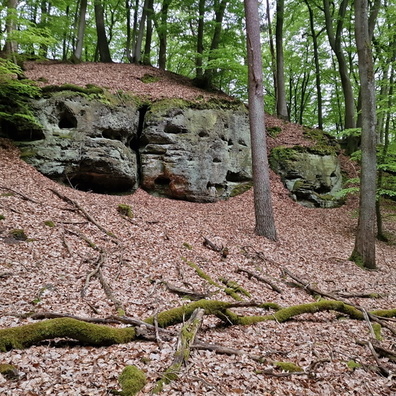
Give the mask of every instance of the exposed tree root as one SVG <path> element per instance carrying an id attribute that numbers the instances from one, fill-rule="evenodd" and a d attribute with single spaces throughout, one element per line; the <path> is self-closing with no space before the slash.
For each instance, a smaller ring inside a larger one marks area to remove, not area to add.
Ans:
<path id="1" fill-rule="evenodd" d="M 117 328 L 95 324 L 68 317 L 63 317 L 32 324 L 0 330 L 0 351 L 5 351 L 14 348 L 23 349 L 44 340 L 61 337 L 68 337 L 90 345 L 108 345 L 133 341 L 137 336 L 135 327 Z M 280 309 L 272 314 L 260 316 L 241 316 L 231 311 L 231 308 L 240 307 L 254 307 L 267 309 L 276 304 L 261 304 L 253 302 L 241 303 L 231 303 L 213 300 L 201 300 L 159 313 L 156 317 L 160 327 L 166 327 L 180 323 L 190 318 L 194 311 L 199 308 L 203 310 L 205 315 L 215 315 L 226 323 L 234 325 L 247 325 L 270 320 L 275 320 L 279 322 L 284 322 L 302 314 L 312 314 L 324 311 L 335 311 L 347 315 L 352 319 L 363 320 L 364 316 L 360 310 L 352 306 L 339 301 L 325 300 L 306 304 L 302 304 Z M 396 309 L 385 311 L 370 311 L 372 315 L 396 316 Z M 155 318 L 153 315 L 144 321 L 149 324 L 154 324 Z"/>
<path id="2" fill-rule="evenodd" d="M 162 391 L 164 384 L 168 384 L 173 380 L 177 379 L 183 365 L 185 365 L 189 359 L 191 346 L 194 342 L 197 333 L 201 325 L 204 313 L 204 309 L 196 308 L 187 322 L 183 325 L 178 338 L 177 347 L 173 361 L 157 383 L 152 393 L 154 394 L 159 393 Z"/>
<path id="3" fill-rule="evenodd" d="M 109 236 L 116 239 L 118 238 L 112 233 L 108 231 L 102 226 L 83 208 L 75 201 L 62 194 L 61 193 L 54 189 L 48 189 L 52 192 L 57 196 L 64 201 L 77 209 L 83 214 L 85 218 L 93 224 L 104 233 Z"/>
<path id="4" fill-rule="evenodd" d="M 115 328 L 107 326 L 89 323 L 69 318 L 58 318 L 6 329 L 0 329 L 0 351 L 4 352 L 13 349 L 22 349 L 27 348 L 42 341 L 55 338 L 61 338 L 65 337 L 77 340 L 85 344 L 96 346 L 106 346 L 114 344 L 119 344 L 131 342 L 136 338 L 136 332 L 134 327 L 122 328 Z"/>
<path id="5" fill-rule="evenodd" d="M 251 271 L 245 269 L 239 268 L 236 271 L 236 272 L 241 273 L 246 273 L 250 279 L 252 277 L 263 283 L 264 283 L 271 287 L 270 288 L 278 293 L 282 294 L 282 290 L 278 287 L 272 282 L 265 278 L 256 274 Z"/>

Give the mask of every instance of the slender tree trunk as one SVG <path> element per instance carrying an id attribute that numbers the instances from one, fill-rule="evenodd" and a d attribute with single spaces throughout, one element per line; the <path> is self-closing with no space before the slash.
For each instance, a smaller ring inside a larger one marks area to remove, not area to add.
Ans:
<path id="1" fill-rule="evenodd" d="M 204 35 L 204 26 L 205 4 L 205 0 L 199 0 L 198 7 L 198 18 L 197 41 L 197 45 L 196 68 L 196 79 L 201 82 L 203 75 L 203 55 L 204 47 L 203 43 Z"/>
<path id="2" fill-rule="evenodd" d="M 277 95 L 276 99 L 277 105 L 277 113 L 278 117 L 284 120 L 288 120 L 289 117 L 286 100 L 285 82 L 284 71 L 284 65 L 283 42 L 283 33 L 284 11 L 284 0 L 277 0 L 276 5 L 276 62 L 277 84 Z"/>
<path id="3" fill-rule="evenodd" d="M 147 13 L 147 18 L 145 44 L 143 59 L 143 64 L 146 65 L 151 65 L 151 55 L 150 57 L 152 41 L 153 26 L 154 6 L 154 2 L 153 0 L 149 0 L 148 4 Z"/>
<path id="4" fill-rule="evenodd" d="M 8 0 L 7 6 L 6 27 L 6 40 L 5 44 L 4 51 L 7 57 L 10 57 L 16 64 L 16 55 L 18 50 L 18 46 L 16 41 L 12 37 L 13 33 L 16 29 L 17 12 L 17 8 L 19 1 L 17 0 Z"/>
<path id="5" fill-rule="evenodd" d="M 263 86 L 262 57 L 260 39 L 260 25 L 258 9 L 258 0 L 244 0 L 246 20 L 247 38 L 247 47 L 249 78 L 249 88 L 248 92 L 249 108 L 249 115 L 251 138 L 255 211 L 256 223 L 255 232 L 259 235 L 264 236 L 271 240 L 277 240 L 276 231 L 271 198 L 266 138 L 264 105 L 263 98 Z"/>
<path id="6" fill-rule="evenodd" d="M 97 43 L 99 54 L 99 58 L 101 62 L 110 63 L 112 62 L 111 56 L 106 34 L 104 18 L 104 12 L 102 2 L 101 0 L 95 0 L 94 6 L 95 12 L 95 16 L 97 35 Z"/>
<path id="7" fill-rule="evenodd" d="M 77 63 L 81 62 L 81 61 L 84 39 L 86 23 L 87 0 L 81 0 L 80 3 L 80 7 L 78 21 L 78 25 L 77 40 L 75 49 L 72 56 L 72 61 L 73 63 Z"/>
<path id="8" fill-rule="evenodd" d="M 142 46 L 145 27 L 146 24 L 147 12 L 149 5 L 150 0 L 145 0 L 139 25 L 139 29 L 135 44 L 133 56 L 133 63 L 140 63 L 142 55 Z"/>
<path id="9" fill-rule="evenodd" d="M 374 69 L 368 23 L 369 19 L 368 14 L 368 5 L 367 0 L 355 0 L 355 32 L 358 55 L 359 73 L 362 96 L 362 151 L 360 193 L 360 199 L 358 227 L 354 248 L 351 259 L 366 268 L 371 269 L 376 269 L 375 246 L 376 204 L 376 117 L 375 86 Z"/>
<path id="10" fill-rule="evenodd" d="M 208 60 L 209 65 L 217 56 L 213 54 L 219 47 L 221 40 L 221 36 L 223 25 L 222 27 L 225 12 L 227 4 L 229 0 L 221 0 L 220 2 L 216 1 L 215 4 L 215 25 L 214 32 L 212 38 Z M 205 83 L 208 87 L 211 87 L 215 73 L 215 69 L 209 66 L 205 71 L 204 75 L 204 79 Z"/>
<path id="11" fill-rule="evenodd" d="M 276 60 L 275 49 L 273 40 L 272 21 L 271 23 L 270 5 L 269 0 L 266 0 L 266 9 L 268 28 L 269 38 L 269 42 L 271 57 L 271 66 L 273 77 L 274 84 L 275 98 L 275 107 L 276 105 L 276 99 L 278 96 L 278 85 L 277 81 L 276 64 Z"/>
<path id="12" fill-rule="evenodd" d="M 356 127 L 354 95 L 349 75 L 348 67 L 342 48 L 342 32 L 344 24 L 345 15 L 349 0 L 342 0 L 337 17 L 337 25 L 336 32 L 334 32 L 331 12 L 330 11 L 330 0 L 323 0 L 323 7 L 325 15 L 326 27 L 327 32 L 330 44 L 333 51 L 336 56 L 338 62 L 338 66 L 344 98 L 345 104 L 344 127 L 347 129 L 352 129 Z"/>
<path id="13" fill-rule="evenodd" d="M 317 101 L 318 115 L 317 113 L 318 121 L 318 128 L 322 130 L 323 128 L 323 101 L 322 96 L 321 75 L 319 58 L 318 41 L 318 35 L 315 30 L 314 19 L 314 14 L 311 6 L 308 0 L 304 0 L 308 8 L 310 19 L 310 28 L 313 42 L 315 70 L 315 77 L 316 87 Z"/>
<path id="14" fill-rule="evenodd" d="M 159 46 L 158 65 L 160 69 L 166 69 L 167 56 L 167 39 L 168 29 L 167 24 L 169 7 L 172 0 L 163 0 L 162 7 L 160 15 L 161 24 L 156 26 L 157 31 L 159 40 Z"/>
<path id="15" fill-rule="evenodd" d="M 131 5 L 129 0 L 125 0 L 126 20 L 126 58 L 127 58 L 130 63 L 131 61 L 132 44 L 131 19 Z"/>

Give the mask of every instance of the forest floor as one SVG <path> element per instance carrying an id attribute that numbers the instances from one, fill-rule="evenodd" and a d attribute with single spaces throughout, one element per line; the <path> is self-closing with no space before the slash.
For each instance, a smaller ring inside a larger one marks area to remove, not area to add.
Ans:
<path id="1" fill-rule="evenodd" d="M 121 307 L 126 316 L 143 320 L 161 312 L 190 302 L 172 291 L 172 287 L 194 290 L 220 301 L 235 302 L 222 288 L 209 283 L 187 262 L 192 262 L 220 285 L 219 278 L 224 277 L 237 283 L 250 293 L 250 297 L 241 295 L 244 301 L 273 302 L 285 307 L 318 301 L 308 291 L 313 287 L 368 310 L 396 308 L 396 208 L 394 203 L 383 204 L 384 228 L 390 236 L 391 243 L 377 242 L 377 271 L 366 271 L 347 260 L 353 249 L 357 220 L 357 199 L 352 197 L 343 207 L 332 209 L 308 209 L 293 202 L 277 176 L 271 172 L 272 192 L 278 239 L 275 243 L 254 234 L 254 211 L 252 190 L 223 202 L 201 204 L 154 197 L 139 189 L 133 195 L 111 196 L 79 191 L 49 180 L 19 158 L 18 150 L 5 140 L 0 140 L 0 292 L 0 327 L 5 328 L 38 322 L 27 313 L 53 313 L 94 318 L 106 318 L 119 314 Z M 379 365 L 394 373 L 396 366 L 389 358 L 375 359 L 367 343 L 371 341 L 371 321 L 346 318 L 333 311 L 300 314 L 287 322 L 271 320 L 245 326 L 228 324 L 213 315 L 206 315 L 197 336 L 199 341 L 239 350 L 239 354 L 222 354 L 206 349 L 194 349 L 179 378 L 164 387 L 164 395 L 396 395 L 395 374 L 387 377 L 375 371 Z M 0 363 L 14 364 L 19 374 L 13 380 L 0 376 L 0 395 L 107 395 L 120 388 L 118 377 L 125 366 L 136 365 L 145 372 L 148 380 L 140 395 L 150 394 L 156 382 L 172 363 L 180 325 L 169 326 L 170 338 L 101 347 L 84 346 L 70 341 L 50 340 L 23 350 L 15 349 L 1 354 Z M 97 83 L 93 77 L 103 73 L 111 84 L 118 76 L 118 69 L 129 70 L 130 75 L 137 72 L 132 65 L 54 65 L 27 72 L 30 78 L 46 77 L 48 83 Z M 269 144 L 305 144 L 300 127 L 268 117 L 268 124 L 282 126 L 282 134 Z M 383 325 L 381 347 L 396 352 L 394 333 Z M 232 310 L 241 315 L 266 315 L 268 311 L 255 307 L 237 307 Z M 302 372 L 290 373 L 277 368 L 277 362 L 291 362 L 301 367 Z M 203 245 L 204 238 L 229 250 L 227 257 Z M 133 218 L 122 217 L 117 209 L 119 204 L 131 205 Z M 279 290 L 275 289 L 239 269 L 253 273 L 271 281 Z M 98 276 L 88 277 L 99 264 L 108 290 Z M 307 286 L 302 288 L 288 273 L 302 280 Z M 12 230 L 23 230 L 27 239 L 18 237 Z M 395 328 L 395 321 L 386 321 L 387 326 Z"/>

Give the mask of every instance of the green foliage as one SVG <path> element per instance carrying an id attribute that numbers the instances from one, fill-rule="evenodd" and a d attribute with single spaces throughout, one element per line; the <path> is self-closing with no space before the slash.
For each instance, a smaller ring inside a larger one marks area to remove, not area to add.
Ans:
<path id="1" fill-rule="evenodd" d="M 41 91 L 37 85 L 31 81 L 26 79 L 20 80 L 16 77 L 23 74 L 20 67 L 8 60 L 0 58 L 0 131 L 3 129 L 15 129 L 19 131 L 41 131 L 41 126 L 34 116 L 30 104 L 30 99 L 37 97 Z"/>

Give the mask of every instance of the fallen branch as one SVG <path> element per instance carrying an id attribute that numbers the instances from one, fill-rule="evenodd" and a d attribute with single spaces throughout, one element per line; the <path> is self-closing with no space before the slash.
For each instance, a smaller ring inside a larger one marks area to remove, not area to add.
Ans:
<path id="1" fill-rule="evenodd" d="M 50 189 L 54 194 L 67 203 L 73 206 L 81 212 L 88 221 L 89 221 L 102 231 L 102 232 L 111 237 L 117 239 L 117 237 L 112 233 L 108 231 L 102 226 L 87 212 L 77 202 L 71 199 L 54 189 Z"/>
<path id="2" fill-rule="evenodd" d="M 172 364 L 169 367 L 164 373 L 159 381 L 157 381 L 156 385 L 152 392 L 153 394 L 160 393 L 162 390 L 164 385 L 169 383 L 172 381 L 177 379 L 183 365 L 187 364 L 190 355 L 191 345 L 193 345 L 196 335 L 201 325 L 204 313 L 204 310 L 197 308 L 192 314 L 187 322 L 182 326 L 177 343 L 177 347 Z"/>
<path id="3" fill-rule="evenodd" d="M 120 344 L 132 342 L 136 337 L 136 333 L 135 328 L 131 327 L 125 328 L 115 328 L 103 325 L 89 323 L 70 318 L 57 318 L 55 319 L 49 319 L 41 322 L 15 327 L 4 329 L 0 329 L 0 351 L 5 352 L 12 349 L 24 349 L 45 340 L 65 337 L 77 340 L 85 344 L 93 346 L 106 346 L 114 344 Z"/>
<path id="4" fill-rule="evenodd" d="M 261 303 L 254 302 L 232 303 L 213 300 L 200 300 L 186 305 L 161 312 L 146 319 L 145 323 L 153 325 L 156 319 L 159 327 L 166 327 L 183 322 L 191 317 L 196 309 L 202 309 L 205 315 L 215 315 L 227 324 L 234 325 L 249 325 L 260 322 L 274 320 L 280 323 L 291 319 L 302 314 L 326 311 L 336 311 L 348 315 L 351 319 L 364 320 L 364 315 L 360 310 L 352 306 L 339 301 L 323 300 L 307 304 L 302 304 L 280 309 L 272 314 L 260 316 L 241 316 L 231 311 L 232 308 L 249 307 L 255 307 L 263 309 L 273 308 L 275 304 L 271 303 Z M 42 322 L 5 329 L 0 329 L 0 352 L 14 348 L 25 348 L 44 340 L 60 337 L 68 337 L 92 345 L 106 345 L 129 342 L 136 338 L 136 328 L 114 328 L 97 324 L 89 323 L 66 317 L 46 320 Z M 389 310 L 387 314 L 396 316 L 396 310 Z M 378 311 L 370 311 L 369 315 L 376 315 Z M 122 317 L 116 319 L 122 321 Z"/>
<path id="5" fill-rule="evenodd" d="M 117 310 L 117 312 L 121 312 L 119 311 L 125 312 L 125 310 L 121 302 L 115 298 L 111 289 L 111 288 L 107 282 L 104 278 L 101 268 L 100 266 L 98 270 L 97 276 L 108 299 L 113 302 L 113 303 Z"/>
<path id="6" fill-rule="evenodd" d="M 102 252 L 99 256 L 97 260 L 97 264 L 95 268 L 92 272 L 88 273 L 86 277 L 85 283 L 80 292 L 81 297 L 85 297 L 86 293 L 86 290 L 88 287 L 89 282 L 92 277 L 97 275 L 100 269 L 100 268 L 104 263 L 104 253 Z"/>
<path id="7" fill-rule="evenodd" d="M 298 283 L 302 285 L 309 293 L 313 295 L 317 295 L 341 302 L 346 305 L 348 305 L 361 312 L 364 317 L 365 309 L 357 305 L 344 301 L 336 296 L 330 293 L 324 292 L 318 289 L 311 286 L 310 284 L 303 281 L 295 275 L 288 270 L 284 268 L 281 271 L 289 276 Z M 396 335 L 396 329 L 384 322 L 383 318 L 396 316 L 396 310 L 391 309 L 389 310 L 378 310 L 374 312 L 367 312 L 368 317 L 372 320 L 380 324 L 385 327 L 389 330 Z"/>
<path id="8" fill-rule="evenodd" d="M 184 296 L 188 296 L 190 299 L 195 300 L 204 299 L 211 296 L 208 294 L 206 294 L 195 291 L 191 291 L 187 289 L 180 288 L 167 282 L 162 282 L 167 288 L 170 291 L 179 295 Z"/>
<path id="9" fill-rule="evenodd" d="M 208 239 L 204 237 L 203 238 L 204 240 L 203 245 L 208 248 L 216 252 L 217 252 L 221 253 L 223 258 L 227 258 L 229 252 L 227 247 L 223 247 L 223 246 L 220 247 L 216 245 Z"/>
<path id="10" fill-rule="evenodd" d="M 41 203 L 23 194 L 22 193 L 12 189 L 8 187 L 2 186 L 0 184 L 0 189 L 7 191 L 8 191 L 13 194 L 17 195 L 23 199 L 24 200 L 29 201 L 33 203 L 41 205 Z"/>
<path id="11" fill-rule="evenodd" d="M 278 293 L 282 294 L 282 290 L 272 282 L 267 279 L 260 276 L 248 270 L 243 269 L 241 268 L 237 268 L 236 272 L 239 273 L 246 273 L 250 279 L 252 277 L 263 283 L 264 283 L 271 287 L 270 288 Z"/>

